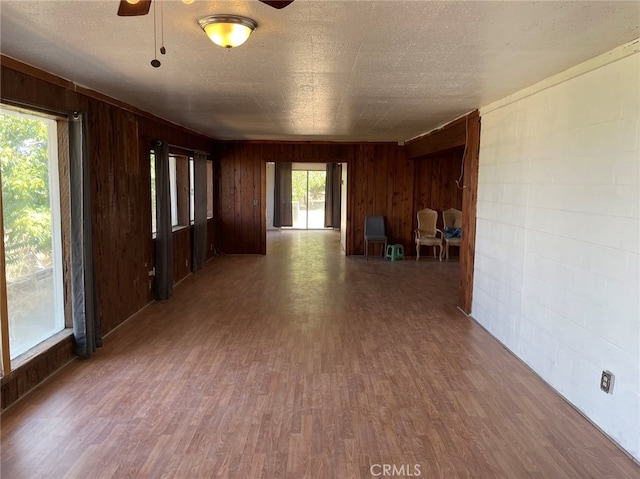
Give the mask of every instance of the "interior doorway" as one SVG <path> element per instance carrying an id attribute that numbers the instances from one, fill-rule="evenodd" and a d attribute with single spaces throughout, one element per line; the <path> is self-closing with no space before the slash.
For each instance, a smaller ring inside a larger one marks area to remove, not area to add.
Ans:
<path id="1" fill-rule="evenodd" d="M 265 207 L 266 231 L 311 230 L 333 231 L 338 239 L 342 252 L 346 252 L 346 209 L 347 204 L 346 185 L 346 164 L 341 162 L 266 162 Z M 267 235 L 267 243 L 272 239 L 273 235 Z M 276 212 L 277 205 L 281 207 L 280 211 Z"/>

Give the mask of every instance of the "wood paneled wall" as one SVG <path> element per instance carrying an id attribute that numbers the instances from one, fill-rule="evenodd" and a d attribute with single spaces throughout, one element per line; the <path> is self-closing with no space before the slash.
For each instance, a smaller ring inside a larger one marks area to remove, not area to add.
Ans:
<path id="1" fill-rule="evenodd" d="M 10 375 L 1 378 L 0 395 L 1 399 L 0 404 L 0 410 L 3 410 L 12 404 L 27 393 L 41 382 L 75 358 L 72 335 L 69 335 L 49 349 L 36 355 L 29 361 L 13 370 Z"/>
<path id="2" fill-rule="evenodd" d="M 187 227 L 182 229 L 178 230 L 173 233 L 173 242 L 174 284 L 183 279 L 191 273 L 192 269 L 192 227 Z"/>
<path id="3" fill-rule="evenodd" d="M 215 233 L 216 227 L 215 218 L 211 218 L 207 220 L 207 246 L 206 259 L 209 260 L 215 256 Z"/>
<path id="4" fill-rule="evenodd" d="M 412 224 L 411 217 L 413 208 L 414 172 L 414 163 L 406 158 L 403 147 L 393 144 L 360 144 L 355 148 L 353 160 L 348 163 L 348 221 L 353 225 L 346 239 L 352 254 L 364 254 L 364 220 L 367 215 L 384 215 L 386 220 L 385 225 L 389 243 L 400 243 L 404 245 L 405 251 L 409 252 L 412 238 Z"/>
<path id="5" fill-rule="evenodd" d="M 224 253 L 245 253 L 264 254 L 266 250 L 266 222 L 263 204 L 266 178 L 265 165 L 267 161 L 324 162 L 339 162 L 348 164 L 348 183 L 347 254 L 364 254 L 363 226 L 365 215 L 379 214 L 386 217 L 387 232 L 391 241 L 404 244 L 407 249 L 412 241 L 412 225 L 414 177 L 413 162 L 405 158 L 403 147 L 390 143 L 370 143 L 354 144 L 247 142 L 229 142 L 218 145 L 216 154 L 220 167 L 220 179 L 218 191 L 218 246 Z M 259 206 L 254 206 L 254 199 L 258 202 Z"/>
<path id="6" fill-rule="evenodd" d="M 216 154 L 220 162 L 220 181 L 217 190 L 219 200 L 214 202 L 217 206 L 217 235 L 218 241 L 217 248 L 225 254 L 266 254 L 266 238 L 262 231 L 267 229 L 263 201 L 265 188 L 264 183 L 266 175 L 266 169 L 265 164 L 262 160 L 262 150 L 261 145 L 252 143 L 238 144 L 233 143 L 219 146 Z"/>
<path id="7" fill-rule="evenodd" d="M 413 229 L 417 228 L 417 222 L 416 213 L 423 208 L 431 208 L 439 212 L 451 208 L 462 210 L 463 189 L 456 184 L 456 180 L 461 179 L 461 170 L 464 148 L 460 147 L 451 150 L 419 158 L 414 161 L 415 176 L 413 212 Z M 444 227 L 441 213 L 438 217 L 438 228 Z"/>

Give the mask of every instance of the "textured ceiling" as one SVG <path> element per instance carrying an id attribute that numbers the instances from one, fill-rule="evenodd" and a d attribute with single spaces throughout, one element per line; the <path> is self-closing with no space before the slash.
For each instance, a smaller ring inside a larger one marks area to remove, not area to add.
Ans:
<path id="1" fill-rule="evenodd" d="M 2 53 L 212 137 L 226 139 L 373 141 L 404 141 L 640 36 L 640 2 L 510 2 L 338 1 L 298 0 L 283 10 L 276 10 L 256 1 L 196 1 L 191 6 L 172 0 L 156 0 L 158 35 L 163 10 L 165 55 L 158 55 L 163 65 L 156 70 L 149 63 L 154 57 L 153 10 L 145 17 L 117 17 L 118 0 L 52 1 L 1 0 L 0 49 Z M 245 45 L 228 51 L 214 45 L 196 23 L 201 16 L 225 13 L 241 14 L 255 20 L 259 26 Z"/>

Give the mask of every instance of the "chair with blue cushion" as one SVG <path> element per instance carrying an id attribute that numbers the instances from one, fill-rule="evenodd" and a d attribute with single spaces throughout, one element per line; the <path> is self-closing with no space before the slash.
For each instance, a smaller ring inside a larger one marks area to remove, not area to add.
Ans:
<path id="1" fill-rule="evenodd" d="M 453 208 L 443 211 L 443 220 L 444 228 L 443 226 L 444 238 L 444 256 L 447 261 L 449 258 L 449 246 L 453 246 L 460 247 L 461 243 L 462 225 L 462 211 Z"/>
<path id="2" fill-rule="evenodd" d="M 384 244 L 382 251 L 383 256 L 387 248 L 387 238 L 385 230 L 384 216 L 365 216 L 364 232 L 365 252 L 365 259 L 368 259 L 369 242 L 373 244 L 378 243 Z"/>

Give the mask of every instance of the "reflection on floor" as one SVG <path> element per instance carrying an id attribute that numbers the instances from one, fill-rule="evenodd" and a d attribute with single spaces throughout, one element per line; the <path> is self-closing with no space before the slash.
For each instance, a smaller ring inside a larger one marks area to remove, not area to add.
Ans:
<path id="1" fill-rule="evenodd" d="M 267 256 L 221 256 L 177 286 L 170 301 L 152 304 L 109 336 L 104 347 L 88 361 L 76 361 L 2 415 L 2 476 L 11 478 L 158 477 L 193 478 L 370 478 L 395 469 L 395 477 L 455 478 L 539 478 L 638 477 L 638 467 L 520 362 L 456 308 L 459 263 L 369 260 L 341 255 L 337 234 L 328 231 L 270 233 Z"/>

